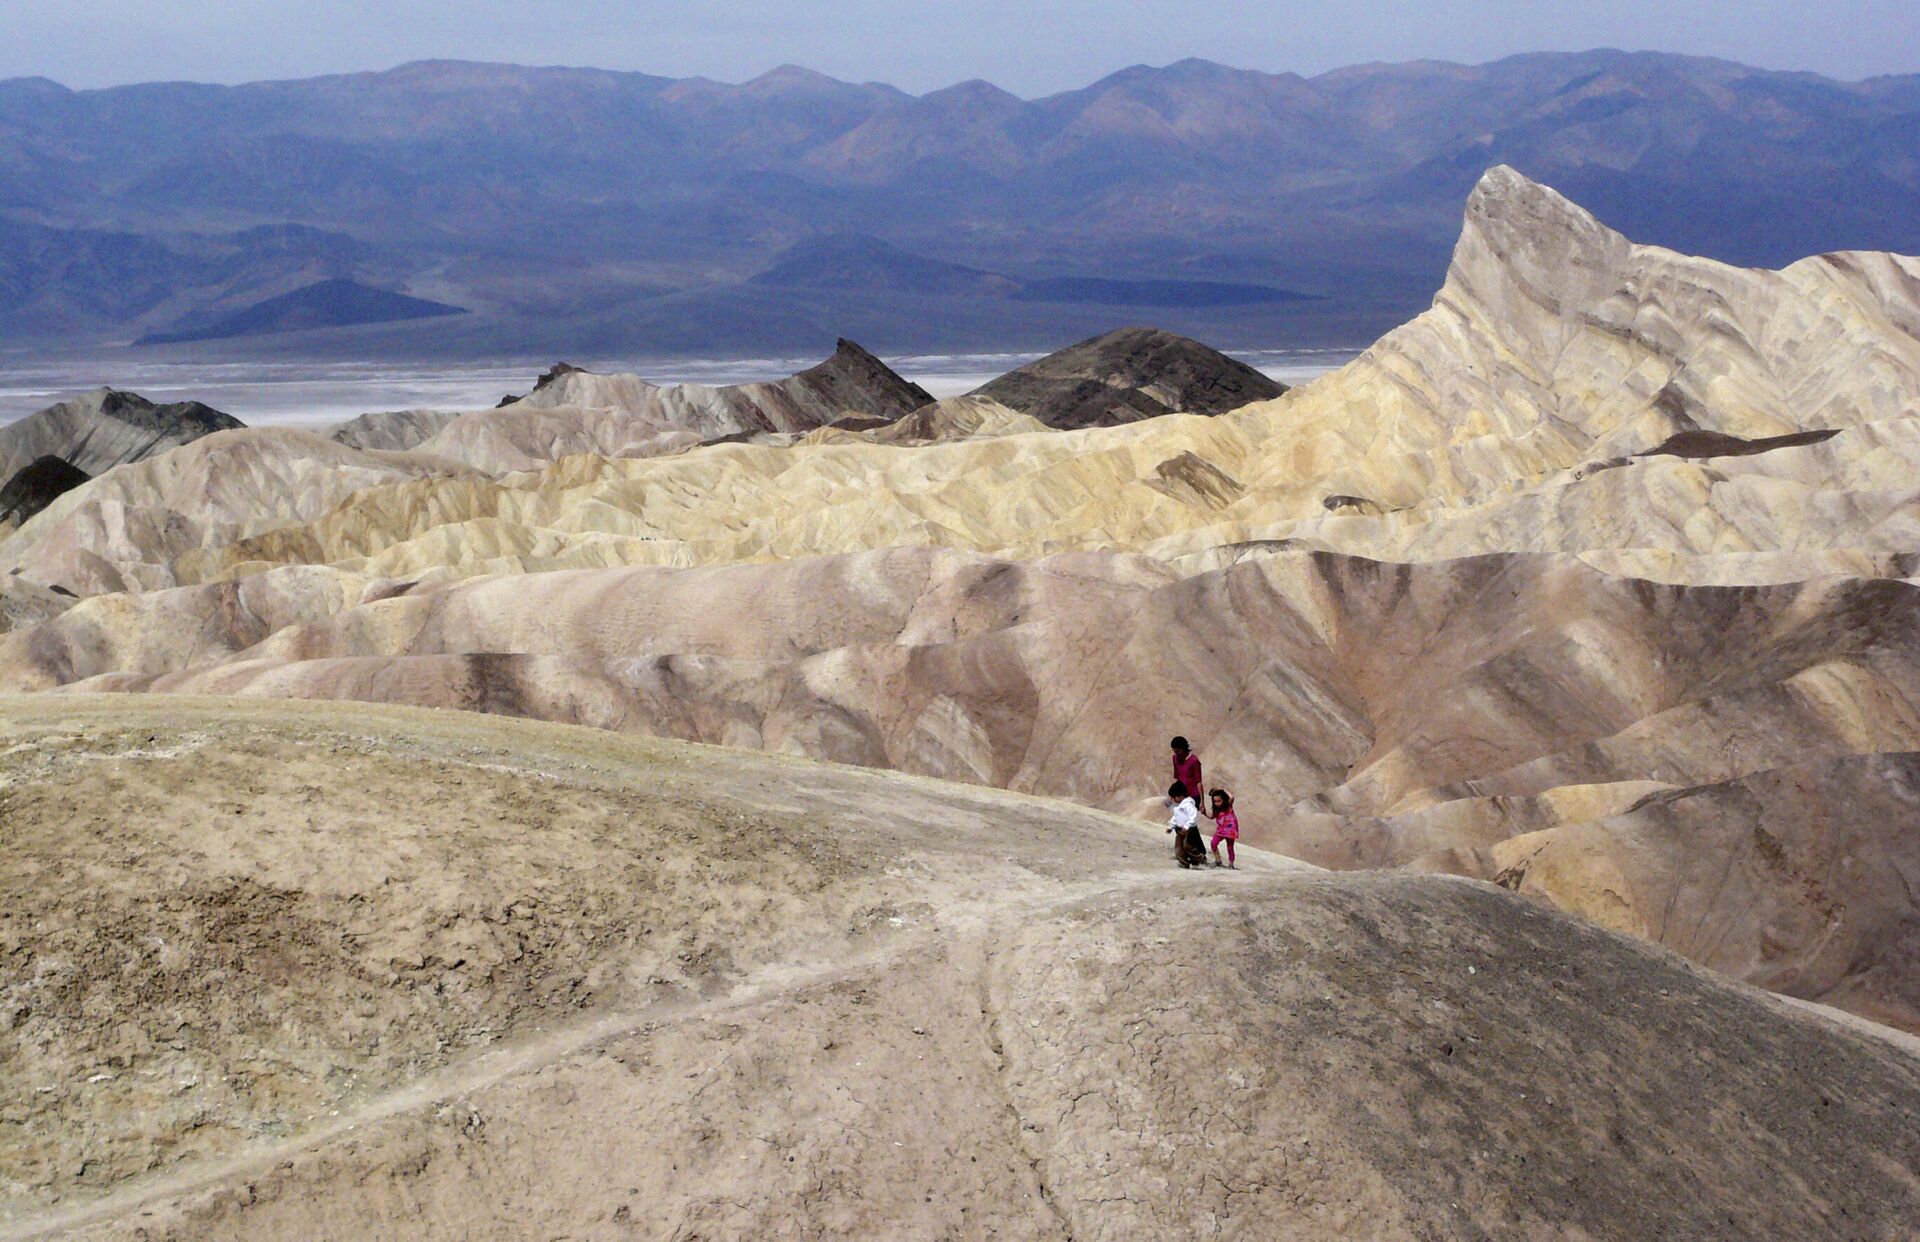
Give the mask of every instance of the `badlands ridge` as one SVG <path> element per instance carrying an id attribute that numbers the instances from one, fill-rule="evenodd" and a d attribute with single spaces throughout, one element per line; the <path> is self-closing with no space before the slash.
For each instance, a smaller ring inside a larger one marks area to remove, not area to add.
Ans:
<path id="1" fill-rule="evenodd" d="M 1432 308 L 1335 373 L 1276 397 L 1182 355 L 1169 388 L 1133 364 L 1175 346 L 1123 333 L 967 397 L 934 403 L 855 346 L 780 384 L 679 390 L 561 368 L 499 410 L 370 416 L 326 433 L 228 428 L 85 470 L 0 541 L 0 692 L 59 692 L 9 702 L 10 944 L 42 972 L 7 980 L 8 1119 L 55 1109 L 61 1135 L 4 1149 L 20 1228 L 131 1229 L 295 1235 L 309 1209 L 339 1235 L 376 1232 L 423 1210 L 475 1234 L 641 1226 L 657 1236 L 808 1230 L 1132 1238 L 1216 1226 L 1245 1238 L 1417 1232 L 1895 1236 L 1920 1213 L 1919 1062 L 1887 1043 L 1678 962 L 1916 1032 L 1920 1015 L 1920 260 L 1862 252 L 1753 272 L 1632 244 L 1547 188 L 1495 168 L 1473 193 L 1451 271 Z M 1399 871 L 1347 877 L 1260 858 L 1222 889 L 1166 872 L 1158 837 L 1120 818 L 1150 809 L 1170 732 L 1194 737 L 1212 778 L 1235 789 L 1249 842 L 1329 868 Z M 228 976 L 270 951 L 276 999 L 234 1009 L 178 963 L 220 961 Z M 182 1037 L 88 1019 L 157 994 Z M 95 914 L 58 880 L 81 844 L 105 889 Z M 48 962 L 119 961 L 105 982 L 47 982 Z M 521 722 L 230 697 L 457 708 Z M 555 725 L 719 744 L 700 751 Z M 590 1140 L 627 1134 L 618 1161 Z"/>

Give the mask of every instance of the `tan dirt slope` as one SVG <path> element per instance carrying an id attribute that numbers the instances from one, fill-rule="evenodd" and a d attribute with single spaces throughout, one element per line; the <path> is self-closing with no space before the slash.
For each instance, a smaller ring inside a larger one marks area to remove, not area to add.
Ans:
<path id="1" fill-rule="evenodd" d="M 89 599 L 36 629 L 0 637 L 0 686 L 349 699 L 488 711 L 856 763 L 1059 796 L 1124 812 L 1153 792 L 1173 729 L 1197 739 L 1213 779 L 1237 792 L 1250 839 L 1327 866 L 1420 866 L 1525 882 L 1523 891 L 1669 945 L 1734 975 L 1920 1028 L 1920 834 L 1914 753 L 1920 746 L 1920 587 L 1848 577 L 1762 587 L 1679 587 L 1618 578 L 1566 557 L 1497 557 L 1402 567 L 1321 554 L 1280 553 L 1185 577 L 1156 559 L 1080 554 L 1013 563 L 948 551 L 898 549 L 852 557 L 690 570 L 618 569 L 490 578 L 418 588 L 291 567 L 220 585 Z"/>
<path id="2" fill-rule="evenodd" d="M 0 704 L 1 881 L 0 1236 L 142 1237 L 909 1236 L 1320 1238 L 1330 1236 L 1898 1236 L 1920 1212 L 1920 1061 L 1894 1043 L 1699 971 L 1662 952 L 1461 879 L 1318 873 L 1251 852 L 1240 873 L 1175 871 L 1157 829 L 1003 792 L 471 714 L 188 699 L 35 699 Z"/>

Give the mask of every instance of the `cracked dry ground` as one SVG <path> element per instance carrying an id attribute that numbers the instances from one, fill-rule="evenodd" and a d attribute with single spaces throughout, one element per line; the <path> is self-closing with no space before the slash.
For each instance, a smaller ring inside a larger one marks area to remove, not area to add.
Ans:
<path id="1" fill-rule="evenodd" d="M 1153 827 L 1000 791 L 495 717 L 334 704 L 73 698 L 0 703 L 0 1237 L 904 1237 L 908 1238 L 1906 1236 L 1920 1213 L 1920 1061 L 1900 1046 L 1477 883 L 1434 877 L 1322 873 L 1248 850 L 1239 873 L 1177 872 Z"/>

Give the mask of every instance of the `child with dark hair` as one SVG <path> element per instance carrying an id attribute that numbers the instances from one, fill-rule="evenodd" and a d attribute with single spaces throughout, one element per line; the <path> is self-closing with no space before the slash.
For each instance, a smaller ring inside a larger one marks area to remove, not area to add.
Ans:
<path id="1" fill-rule="evenodd" d="M 1175 736 L 1171 741 L 1173 772 L 1174 780 L 1183 786 L 1186 796 L 1193 798 L 1198 807 L 1205 794 L 1201 762 L 1197 754 L 1192 754 L 1187 737 Z"/>
<path id="2" fill-rule="evenodd" d="M 1172 808 L 1167 831 L 1174 836 L 1174 857 L 1179 866 L 1186 868 L 1198 867 L 1207 855 L 1197 826 L 1200 815 L 1195 799 L 1189 796 L 1181 783 L 1175 782 L 1168 788 L 1167 805 Z"/>
<path id="3" fill-rule="evenodd" d="M 1222 865 L 1220 859 L 1220 845 L 1225 841 L 1227 856 L 1226 867 L 1236 870 L 1235 845 L 1239 832 L 1237 815 L 1233 808 L 1233 798 L 1227 791 L 1216 788 L 1211 791 L 1209 817 L 1215 821 L 1215 830 L 1211 841 L 1212 865 L 1217 868 Z"/>

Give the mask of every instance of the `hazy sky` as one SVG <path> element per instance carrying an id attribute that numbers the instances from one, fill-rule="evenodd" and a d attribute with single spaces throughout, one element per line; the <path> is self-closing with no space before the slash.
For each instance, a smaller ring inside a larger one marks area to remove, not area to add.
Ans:
<path id="1" fill-rule="evenodd" d="M 1920 0 L 1587 0 L 1557 4 L 1496 0 L 1320 0 L 1290 4 L 1256 0 L 1173 3 L 1151 0 L 978 0 L 970 4 L 717 0 L 6 0 L 0 0 L 0 76 L 43 75 L 77 87 L 165 78 L 226 82 L 378 68 L 426 57 L 582 65 L 741 81 L 782 63 L 800 63 L 844 79 L 886 81 L 917 92 L 980 76 L 1027 96 L 1080 86 L 1118 67 L 1198 56 L 1248 68 L 1312 73 L 1360 61 L 1423 58 L 1482 61 L 1521 51 L 1620 47 L 1717 55 L 1767 67 L 1808 69 L 1843 78 L 1920 70 Z"/>

